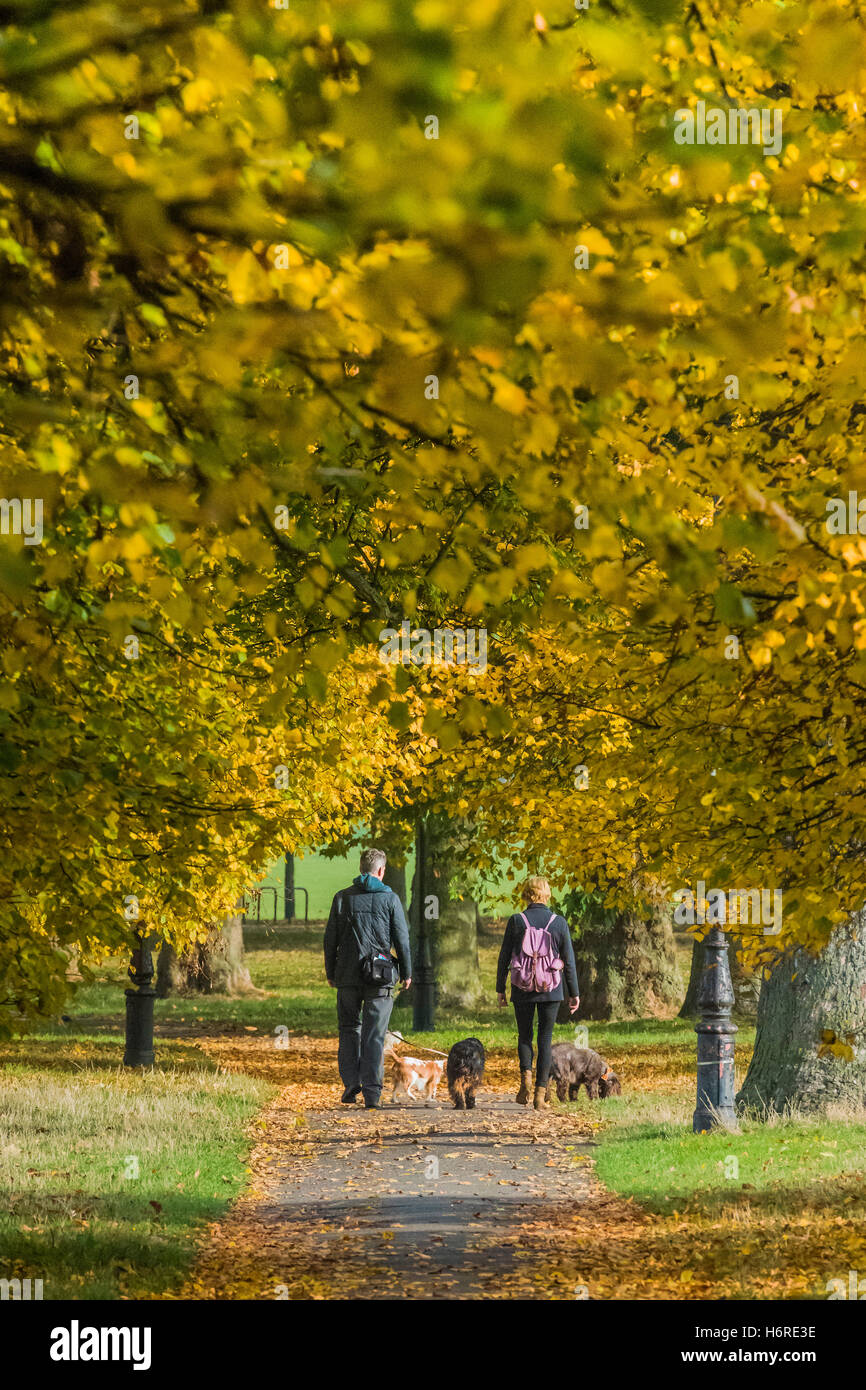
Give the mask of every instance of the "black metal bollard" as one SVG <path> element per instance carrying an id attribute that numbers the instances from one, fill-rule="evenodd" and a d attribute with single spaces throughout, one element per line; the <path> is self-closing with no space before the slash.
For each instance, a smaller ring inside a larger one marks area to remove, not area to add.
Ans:
<path id="1" fill-rule="evenodd" d="M 737 1128 L 737 1120 L 734 1104 L 734 1036 L 739 1030 L 730 1017 L 734 996 L 728 959 L 728 944 L 720 926 L 713 926 L 704 940 L 704 965 L 698 995 L 698 1005 L 701 1016 L 695 1030 L 697 1034 L 697 1104 L 693 1119 L 693 1130 L 697 1133 L 708 1131 L 716 1127 Z"/>
<path id="2" fill-rule="evenodd" d="M 154 1001 L 157 991 L 153 988 L 154 970 L 152 954 L 146 933 L 139 933 L 139 946 L 133 951 L 128 974 L 135 987 L 126 990 L 126 1021 L 124 1065 L 131 1067 L 150 1067 L 154 1065 Z"/>
<path id="3" fill-rule="evenodd" d="M 284 917 L 287 922 L 294 921 L 295 914 L 294 855 L 286 852 L 284 859 Z"/>

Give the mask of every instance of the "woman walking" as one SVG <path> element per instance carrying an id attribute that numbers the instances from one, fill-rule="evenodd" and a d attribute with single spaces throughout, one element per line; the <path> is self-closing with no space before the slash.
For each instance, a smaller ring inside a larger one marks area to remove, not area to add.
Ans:
<path id="1" fill-rule="evenodd" d="M 508 920 L 499 957 L 496 988 L 500 1006 L 505 1006 L 506 975 L 510 972 L 512 984 L 511 996 L 518 1029 L 518 1054 L 521 1071 L 521 1085 L 516 1097 L 517 1104 L 529 1104 L 532 1085 L 533 1037 L 536 1010 L 538 1018 L 534 1109 L 546 1107 L 546 1093 L 550 1070 L 552 1036 L 559 1007 L 564 997 L 563 976 L 568 993 L 570 1013 L 575 1013 L 579 1004 L 578 983 L 570 933 L 564 918 L 549 911 L 551 889 L 547 879 L 535 876 L 529 878 L 523 891 L 525 911 L 513 914 Z"/>

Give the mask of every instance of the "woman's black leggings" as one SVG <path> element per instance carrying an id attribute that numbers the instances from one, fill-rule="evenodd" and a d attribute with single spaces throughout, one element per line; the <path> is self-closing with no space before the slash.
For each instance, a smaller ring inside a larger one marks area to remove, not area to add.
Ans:
<path id="1" fill-rule="evenodd" d="M 518 1029 L 518 1053 L 521 1071 L 531 1071 L 533 1060 L 533 1036 L 534 1016 L 537 1008 L 538 1014 L 536 1086 L 547 1086 L 551 1063 L 551 1047 L 554 1028 L 561 1001 L 528 1002 L 512 1000 Z"/>

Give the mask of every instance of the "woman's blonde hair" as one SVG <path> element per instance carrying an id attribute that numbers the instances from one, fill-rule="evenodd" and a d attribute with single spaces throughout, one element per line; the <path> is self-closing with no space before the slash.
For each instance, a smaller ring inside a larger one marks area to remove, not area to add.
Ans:
<path id="1" fill-rule="evenodd" d="M 539 876 L 530 876 L 525 882 L 522 892 L 524 902 L 528 905 L 532 903 L 549 903 L 551 896 L 551 886 L 546 878 Z"/>

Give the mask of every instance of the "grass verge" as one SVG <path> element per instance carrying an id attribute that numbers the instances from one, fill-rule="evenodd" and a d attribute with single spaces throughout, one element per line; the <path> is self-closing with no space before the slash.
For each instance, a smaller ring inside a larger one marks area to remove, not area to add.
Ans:
<path id="1" fill-rule="evenodd" d="M 866 1113 L 817 1118 L 794 1113 L 763 1120 L 743 1118 L 740 1134 L 721 1131 L 700 1135 L 691 1133 L 692 1097 L 646 1093 L 605 1101 L 596 1160 L 596 1174 L 608 1190 L 638 1203 L 648 1220 L 615 1296 L 717 1299 L 821 1299 L 829 1296 L 834 1278 L 847 1283 L 849 1270 L 863 1271 L 866 1260 Z"/>
<path id="2" fill-rule="evenodd" d="M 717 1131 L 704 1135 L 691 1133 L 691 1105 L 618 1099 L 606 1103 L 603 1146 L 596 1161 L 600 1178 L 612 1189 L 637 1200 L 648 1210 L 663 1211 L 673 1209 L 683 1212 L 696 1204 L 709 1215 L 728 1207 L 744 1193 L 752 1207 L 779 1208 L 792 1188 L 807 1192 L 814 1189 L 835 1205 L 852 1205 L 849 1194 L 859 1185 L 866 1205 L 866 1115 L 817 1119 L 794 1114 L 762 1121 L 743 1119 L 740 1133 Z"/>
<path id="3" fill-rule="evenodd" d="M 167 1291 L 181 1282 L 192 1263 L 196 1240 L 204 1225 L 221 1217 L 245 1180 L 251 1120 L 274 1090 L 261 1080 L 223 1072 L 194 1048 L 176 1041 L 160 1044 L 161 1067 L 146 1073 L 123 1070 L 120 1040 L 80 1036 L 31 1038 L 0 1048 L 4 1070 L 0 1117 L 0 1278 L 42 1278 L 44 1298 L 109 1299 L 139 1297 Z"/>

